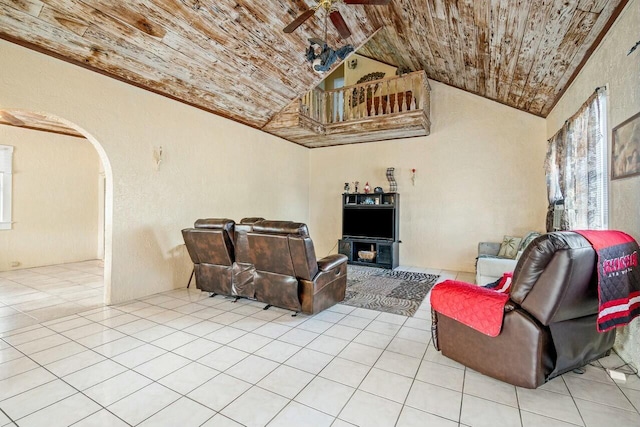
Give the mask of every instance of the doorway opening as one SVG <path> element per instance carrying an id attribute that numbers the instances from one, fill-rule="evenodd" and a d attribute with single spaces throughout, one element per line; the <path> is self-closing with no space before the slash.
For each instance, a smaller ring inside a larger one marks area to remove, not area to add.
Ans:
<path id="1" fill-rule="evenodd" d="M 50 114 L 12 109 L 2 109 L 0 116 L 0 132 L 0 145 L 13 146 L 11 228 L 0 231 L 4 245 L 0 245 L 0 332 L 24 327 L 102 307 L 110 302 L 111 287 L 112 219 L 113 179 L 110 163 L 102 146 L 91 134 L 75 123 Z"/>

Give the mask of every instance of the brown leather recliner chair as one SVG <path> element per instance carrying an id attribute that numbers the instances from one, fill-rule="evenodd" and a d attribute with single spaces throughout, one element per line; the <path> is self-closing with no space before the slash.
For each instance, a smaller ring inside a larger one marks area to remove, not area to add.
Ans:
<path id="1" fill-rule="evenodd" d="M 552 378 L 584 365 L 607 354 L 613 346 L 615 338 L 615 329 L 602 333 L 597 332 L 598 297 L 596 264 L 597 256 L 589 242 L 579 234 L 571 232 L 553 232 L 538 237 L 527 247 L 516 266 L 500 333 L 495 337 L 490 337 L 434 310 L 434 342 L 444 355 L 479 372 L 514 385 L 529 388 L 536 388 Z"/>
<path id="2" fill-rule="evenodd" d="M 232 295 L 233 269 L 235 256 L 233 240 L 235 221 L 228 219 L 200 219 L 195 222 L 194 228 L 182 229 L 183 238 L 189 254 L 194 264 L 197 288 L 203 291 L 225 295 Z"/>
<path id="3" fill-rule="evenodd" d="M 253 225 L 253 230 L 247 233 L 251 260 L 256 269 L 254 282 L 256 299 L 271 305 L 311 314 L 319 312 L 343 300 L 345 295 L 347 257 L 340 254 L 330 255 L 318 261 L 315 255 L 314 247 L 305 224 L 285 221 L 259 221 Z"/>

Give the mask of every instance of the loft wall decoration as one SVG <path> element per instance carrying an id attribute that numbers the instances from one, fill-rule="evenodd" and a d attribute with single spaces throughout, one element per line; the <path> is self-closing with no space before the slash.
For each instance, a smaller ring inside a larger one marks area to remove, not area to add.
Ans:
<path id="1" fill-rule="evenodd" d="M 637 114 L 618 125 L 613 130 L 611 179 L 616 179 L 640 175 L 640 113 Z"/>

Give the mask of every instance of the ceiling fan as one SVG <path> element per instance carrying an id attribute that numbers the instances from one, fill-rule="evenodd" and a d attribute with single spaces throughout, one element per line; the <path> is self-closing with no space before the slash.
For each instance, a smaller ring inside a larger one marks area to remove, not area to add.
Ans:
<path id="1" fill-rule="evenodd" d="M 342 2 L 348 5 L 387 5 L 391 0 L 314 0 L 317 2 L 317 6 L 307 10 L 301 14 L 282 30 L 286 33 L 291 33 L 296 30 L 299 26 L 312 16 L 313 16 L 318 9 L 323 8 L 342 38 L 348 38 L 351 34 L 351 32 L 342 16 L 335 6 L 337 4 Z"/>

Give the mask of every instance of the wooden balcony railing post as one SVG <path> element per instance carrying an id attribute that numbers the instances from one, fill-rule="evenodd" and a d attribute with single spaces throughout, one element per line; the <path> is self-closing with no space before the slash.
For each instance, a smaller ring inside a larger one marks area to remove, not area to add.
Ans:
<path id="1" fill-rule="evenodd" d="M 430 90 L 425 71 L 399 76 L 325 91 L 318 88 L 312 90 L 302 95 L 299 101 L 299 113 L 323 124 L 339 123 L 369 117 L 375 117 L 423 109 L 427 115 L 429 114 Z"/>
<path id="2" fill-rule="evenodd" d="M 398 93 L 401 93 L 402 97 L 402 101 L 401 110 L 403 112 L 407 111 L 407 92 L 406 85 L 407 79 L 403 79 L 399 81 L 401 82 L 402 90 Z"/>

